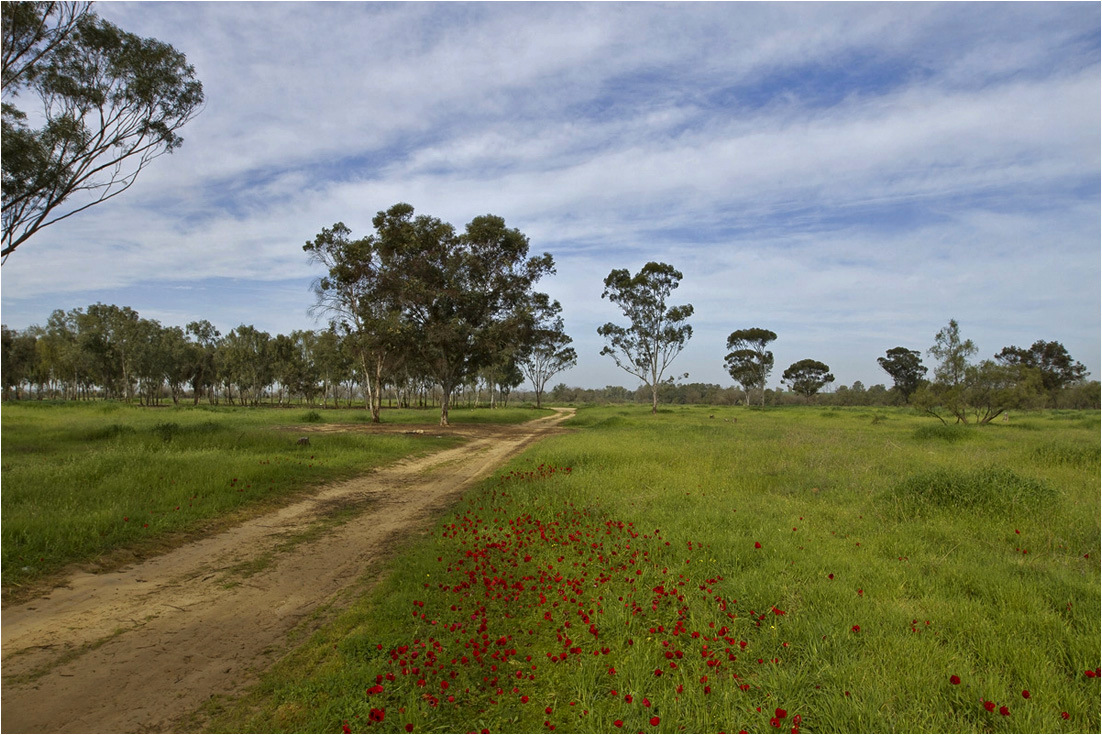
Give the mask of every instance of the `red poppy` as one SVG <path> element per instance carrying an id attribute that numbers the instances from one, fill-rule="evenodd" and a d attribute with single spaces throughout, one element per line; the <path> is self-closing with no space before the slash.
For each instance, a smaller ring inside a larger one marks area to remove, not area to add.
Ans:
<path id="1" fill-rule="evenodd" d="M 1061 717 L 1066 720 L 1069 719 L 1069 714 L 1067 711 L 1063 711 L 1062 713 L 1061 711 Z"/>
<path id="2" fill-rule="evenodd" d="M 855 632 L 860 632 L 860 627 L 859 625 L 855 625 L 852 627 L 852 631 Z"/>
<path id="3" fill-rule="evenodd" d="M 618 719 L 613 722 L 614 726 L 618 728 L 622 728 L 623 724 L 623 721 Z"/>
<path id="4" fill-rule="evenodd" d="M 778 707 L 775 711 L 775 717 L 782 720 L 787 717 L 787 711 Z"/>
<path id="5" fill-rule="evenodd" d="M 1027 690 L 1023 690 L 1022 693 L 1023 698 L 1028 699 L 1029 699 L 1031 695 L 1029 691 Z"/>
<path id="6" fill-rule="evenodd" d="M 369 720 L 372 722 L 381 722 L 384 720 L 385 710 L 381 709 L 371 708 L 369 715 Z"/>
<path id="7" fill-rule="evenodd" d="M 522 695 L 520 699 L 522 703 L 526 703 L 529 701 L 529 697 L 526 695 Z"/>
<path id="8" fill-rule="evenodd" d="M 406 732 L 412 732 L 414 728 L 414 727 L 412 723 L 408 723 L 404 726 Z"/>
<path id="9" fill-rule="evenodd" d="M 1087 669 L 1084 673 L 1087 678 L 1095 678 L 1097 674 L 1095 673 L 1097 672 Z"/>
<path id="10" fill-rule="evenodd" d="M 950 676 L 950 683 L 954 685 L 958 685 L 962 682 L 959 676 L 954 674 Z"/>
<path id="11" fill-rule="evenodd" d="M 999 714 L 1003 716 L 1007 716 L 1011 713 L 1010 712 L 1008 707 L 1004 705 L 999 708 Z"/>
<path id="12" fill-rule="evenodd" d="M 657 716 L 655 716 L 650 719 L 650 722 L 651 726 L 658 726 L 660 722 L 660 718 Z"/>
<path id="13" fill-rule="evenodd" d="M 760 542 L 755 542 L 754 547 L 756 549 L 758 549 L 762 548 Z"/>
<path id="14" fill-rule="evenodd" d="M 987 711 L 992 712 L 995 710 L 995 704 L 990 701 L 984 701 L 983 706 Z"/>
<path id="15" fill-rule="evenodd" d="M 345 723 L 342 723 L 342 732 L 345 733 L 351 733 L 352 731 L 347 722 L 343 722 Z"/>

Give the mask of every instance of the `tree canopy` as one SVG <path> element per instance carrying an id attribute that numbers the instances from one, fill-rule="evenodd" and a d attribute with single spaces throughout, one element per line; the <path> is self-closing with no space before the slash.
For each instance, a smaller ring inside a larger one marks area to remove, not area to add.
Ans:
<path id="1" fill-rule="evenodd" d="M 793 391 L 808 398 L 814 395 L 826 385 L 833 382 L 836 378 L 829 372 L 830 368 L 824 363 L 811 359 L 803 359 L 789 366 L 783 373 L 783 379 Z"/>
<path id="2" fill-rule="evenodd" d="M 893 378 L 896 390 L 902 395 L 905 402 L 909 402 L 910 398 L 922 383 L 928 368 L 922 365 L 920 352 L 902 347 L 895 347 L 887 350 L 886 356 L 877 358 L 879 366 Z"/>
<path id="3" fill-rule="evenodd" d="M 755 388 L 761 390 L 761 403 L 764 407 L 766 382 L 774 364 L 773 353 L 767 349 L 767 345 L 777 339 L 776 333 L 764 328 L 750 328 L 733 331 L 727 338 L 727 349 L 732 351 L 725 356 L 725 365 L 733 379 L 742 385 L 747 394 L 746 401 L 749 406 L 750 391 Z"/>
<path id="4" fill-rule="evenodd" d="M 610 322 L 598 328 L 598 334 L 606 339 L 606 345 L 600 354 L 611 356 L 618 367 L 639 378 L 652 390 L 652 413 L 657 412 L 659 388 L 666 370 L 681 351 L 692 334 L 692 328 L 686 321 L 694 313 L 692 304 L 667 307 L 666 300 L 678 286 L 683 275 L 672 266 L 664 263 L 648 262 L 634 277 L 625 269 L 613 269 L 604 281 L 605 288 L 602 295 L 620 307 L 631 323 L 626 328 Z"/>
<path id="5" fill-rule="evenodd" d="M 156 39 L 141 38 L 99 18 L 86 3 L 40 2 L 3 2 L 2 7 L 3 39 L 2 176 L 2 247 L 0 257 L 5 259 L 39 230 L 114 197 L 130 188 L 150 161 L 179 147 L 183 141 L 177 131 L 198 113 L 203 103 L 203 88 L 183 53 Z M 39 103 L 30 115 L 15 103 L 29 96 Z"/>

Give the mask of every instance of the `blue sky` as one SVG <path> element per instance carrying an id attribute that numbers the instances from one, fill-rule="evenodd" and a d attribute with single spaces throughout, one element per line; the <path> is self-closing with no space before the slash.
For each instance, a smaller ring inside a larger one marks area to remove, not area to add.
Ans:
<path id="1" fill-rule="evenodd" d="M 600 353 L 599 324 L 624 319 L 600 294 L 608 271 L 664 260 L 685 273 L 672 302 L 694 304 L 694 336 L 673 367 L 693 381 L 732 384 L 723 367 L 726 335 L 739 328 L 766 327 L 778 333 L 772 386 L 790 363 L 809 357 L 828 363 L 840 384 L 890 382 L 875 360 L 895 345 L 925 351 L 951 317 L 987 358 L 1007 346 L 1057 339 L 1099 379 L 1100 361 L 1100 175 L 1100 6 L 1096 3 L 595 3 L 97 3 L 98 13 L 129 31 L 167 41 L 186 54 L 206 88 L 206 109 L 183 130 L 184 146 L 154 163 L 127 194 L 41 232 L 12 255 L 0 272 L 3 323 L 15 328 L 44 323 L 51 311 L 111 302 L 174 326 L 204 317 L 224 331 L 244 322 L 273 333 L 323 326 L 307 315 L 316 270 L 300 246 L 337 220 L 366 235 L 374 213 L 402 200 L 461 228 L 478 214 L 495 213 L 530 236 L 533 252 L 552 252 L 558 271 L 540 286 L 560 301 L 580 362 L 554 382 L 594 387 L 637 383 Z"/>

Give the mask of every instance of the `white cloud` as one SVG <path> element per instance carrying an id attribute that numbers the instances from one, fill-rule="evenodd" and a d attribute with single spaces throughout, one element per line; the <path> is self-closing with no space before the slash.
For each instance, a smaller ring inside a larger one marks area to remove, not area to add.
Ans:
<path id="1" fill-rule="evenodd" d="M 588 351 L 575 373 L 579 383 L 610 381 L 594 329 L 617 314 L 600 297 L 601 279 L 613 267 L 637 268 L 649 259 L 671 261 L 687 274 L 680 295 L 697 305 L 697 335 L 683 357 L 692 372 L 719 383 L 725 333 L 753 323 L 784 325 L 796 360 L 803 344 L 830 352 L 840 381 L 877 379 L 873 353 L 856 355 L 883 341 L 926 341 L 951 315 L 984 327 L 984 339 L 1032 342 L 1047 324 L 1064 323 L 1097 372 L 1100 88 L 1097 48 L 1097 7 L 1056 5 L 792 4 L 589 5 L 110 3 L 98 10 L 129 30 L 167 40 L 186 52 L 207 89 L 207 108 L 184 130 L 185 146 L 155 163 L 125 196 L 40 233 L 3 267 L 4 309 L 22 315 L 35 304 L 148 283 L 240 279 L 272 284 L 284 297 L 265 301 L 265 320 L 303 327 L 301 302 L 286 296 L 296 278 L 304 290 L 312 274 L 301 244 L 338 219 L 365 233 L 374 212 L 402 200 L 461 227 L 479 213 L 494 212 L 530 235 L 535 251 L 552 250 L 560 272 L 543 287 L 563 302 L 568 328 Z M 998 321 L 1011 312 L 1029 334 L 1014 338 Z M 181 313 L 149 302 L 150 313 Z"/>

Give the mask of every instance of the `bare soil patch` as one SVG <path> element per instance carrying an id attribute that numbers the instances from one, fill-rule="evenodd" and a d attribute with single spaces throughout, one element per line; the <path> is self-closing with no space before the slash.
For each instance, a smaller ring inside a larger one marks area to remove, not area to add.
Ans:
<path id="1" fill-rule="evenodd" d="M 3 732 L 154 732 L 196 728 L 195 712 L 212 696 L 232 696 L 256 682 L 256 676 L 290 648 L 289 633 L 312 632 L 354 590 L 370 584 L 397 541 L 421 532 L 467 488 L 537 439 L 562 430 L 555 427 L 573 412 L 562 408 L 554 415 L 519 425 L 454 425 L 450 427 L 383 425 L 301 427 L 303 436 L 316 431 L 408 432 L 456 435 L 469 439 L 463 446 L 399 463 L 352 480 L 324 487 L 311 496 L 153 558 L 104 574 L 79 572 L 47 595 L 7 607 L 2 614 L 2 704 L 0 728 Z"/>

